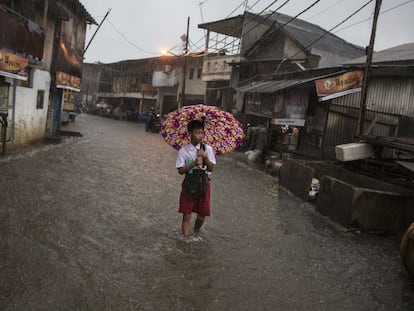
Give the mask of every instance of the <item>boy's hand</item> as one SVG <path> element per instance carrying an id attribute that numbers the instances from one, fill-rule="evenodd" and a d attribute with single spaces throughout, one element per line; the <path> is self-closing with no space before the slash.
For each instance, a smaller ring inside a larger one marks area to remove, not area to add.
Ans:
<path id="1" fill-rule="evenodd" d="M 196 160 L 196 165 L 200 166 L 201 165 L 203 164 L 203 158 L 200 156 L 198 156 Z"/>
<path id="2" fill-rule="evenodd" d="M 204 150 L 200 149 L 197 151 L 197 156 L 200 157 L 204 158 L 205 159 L 207 158 L 207 154 Z"/>

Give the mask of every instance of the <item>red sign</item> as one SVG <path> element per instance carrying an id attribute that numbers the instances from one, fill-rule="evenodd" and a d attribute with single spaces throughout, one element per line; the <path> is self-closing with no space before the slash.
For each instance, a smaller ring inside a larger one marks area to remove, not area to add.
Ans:
<path id="1" fill-rule="evenodd" d="M 6 51 L 0 49 L 0 70 L 3 71 L 15 74 L 20 74 L 24 76 L 26 75 L 26 74 L 25 70 L 28 65 L 28 59 L 20 57 L 16 55 Z"/>
<path id="2" fill-rule="evenodd" d="M 56 74 L 56 84 L 58 88 L 61 88 L 75 90 L 79 90 L 80 88 L 81 79 L 63 72 L 58 71 Z"/>
<path id="3" fill-rule="evenodd" d="M 351 71 L 353 72 L 348 72 L 341 75 L 319 80 L 315 81 L 316 85 L 317 93 L 319 97 L 326 97 L 333 98 L 338 97 L 344 95 L 348 93 L 353 93 L 349 90 L 358 90 L 362 85 L 364 74 L 362 71 Z"/>

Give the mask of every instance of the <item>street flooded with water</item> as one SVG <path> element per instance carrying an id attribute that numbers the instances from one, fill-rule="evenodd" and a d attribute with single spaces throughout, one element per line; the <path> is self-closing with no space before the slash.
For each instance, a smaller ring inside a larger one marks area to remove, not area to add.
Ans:
<path id="1" fill-rule="evenodd" d="M 0 310 L 414 310 L 413 286 L 400 262 L 398 238 L 369 235 L 344 235 L 321 216 L 315 213 L 312 207 L 281 189 L 273 178 L 238 162 L 231 155 L 220 157 L 212 179 L 212 214 L 200 232 L 184 239 L 180 234 L 181 217 L 177 211 L 181 178 L 175 168 L 176 151 L 163 142 L 159 135 L 145 132 L 142 125 L 81 114 L 69 129 L 80 131 L 84 137 L 66 137 L 60 144 L 40 146 L 15 152 L 0 160 L 1 177 L 0 182 Z"/>

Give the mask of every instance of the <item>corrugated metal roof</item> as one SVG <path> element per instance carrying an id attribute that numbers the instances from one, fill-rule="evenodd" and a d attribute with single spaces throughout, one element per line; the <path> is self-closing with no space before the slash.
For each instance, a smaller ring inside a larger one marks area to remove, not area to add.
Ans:
<path id="1" fill-rule="evenodd" d="M 242 32 L 244 19 L 244 13 L 243 15 L 239 15 L 234 17 L 227 18 L 225 19 L 207 23 L 200 24 L 199 23 L 198 28 L 204 29 L 221 34 L 239 38 L 242 36 Z"/>
<path id="2" fill-rule="evenodd" d="M 268 30 L 264 36 L 258 39 L 258 41 L 264 39 L 274 31 L 279 31 L 281 25 L 286 25 L 282 28 L 288 33 L 304 47 L 307 47 L 310 52 L 314 49 L 321 51 L 326 51 L 338 55 L 343 55 L 350 59 L 356 57 L 363 55 L 364 51 L 363 48 L 348 42 L 341 38 L 331 33 L 317 25 L 298 18 L 292 20 L 292 17 L 288 15 L 280 13 L 271 13 L 273 14 L 261 15 L 262 19 L 269 19 L 278 23 L 279 24 Z"/>
<path id="3" fill-rule="evenodd" d="M 373 53 L 373 63 L 390 63 L 401 62 L 414 61 L 414 43 L 410 43 L 401 45 L 388 49 Z M 346 63 L 346 65 L 357 65 L 361 64 L 365 65 L 366 61 L 366 56 L 364 56 L 351 61 Z"/>
<path id="4" fill-rule="evenodd" d="M 323 76 L 321 76 L 303 79 L 283 80 L 276 80 L 257 82 L 244 86 L 238 88 L 237 90 L 242 93 L 275 93 L 282 90 L 310 82 L 327 77 L 327 74 Z M 328 76 L 332 76 L 332 74 L 328 75 Z"/>

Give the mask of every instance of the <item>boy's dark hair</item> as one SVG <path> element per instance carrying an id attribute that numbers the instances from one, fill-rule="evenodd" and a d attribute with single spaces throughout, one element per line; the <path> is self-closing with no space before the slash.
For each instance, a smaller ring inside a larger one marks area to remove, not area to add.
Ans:
<path id="1" fill-rule="evenodd" d="M 204 129 L 204 122 L 200 120 L 193 120 L 188 123 L 188 127 L 187 128 L 189 133 L 191 133 L 193 130 L 198 129 Z"/>

